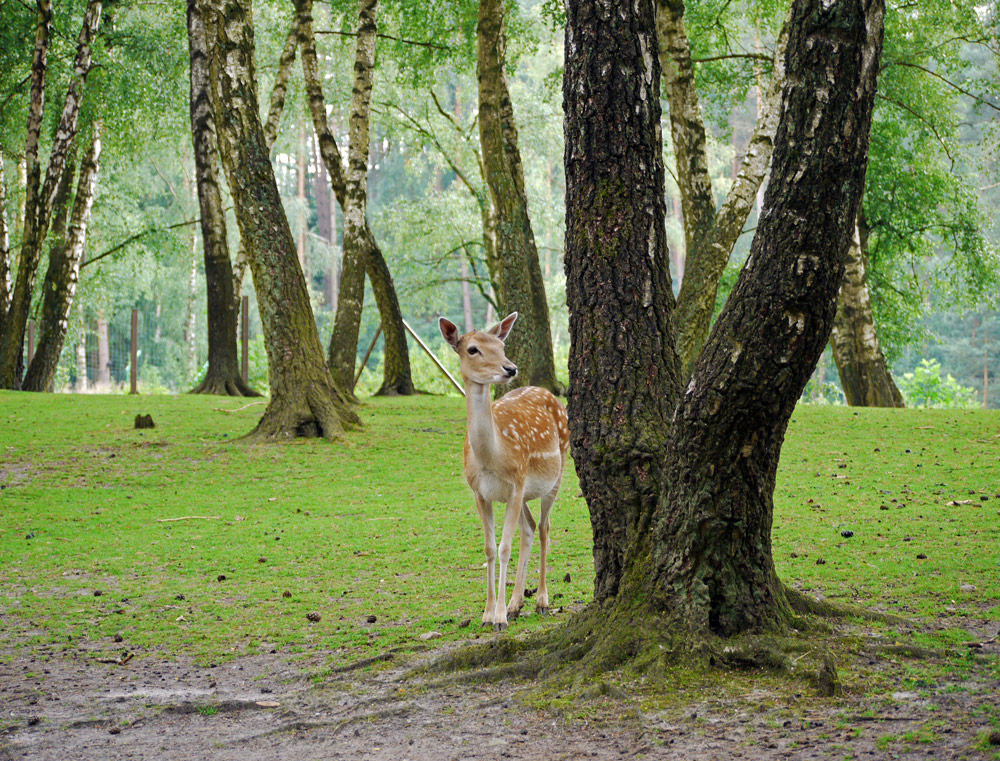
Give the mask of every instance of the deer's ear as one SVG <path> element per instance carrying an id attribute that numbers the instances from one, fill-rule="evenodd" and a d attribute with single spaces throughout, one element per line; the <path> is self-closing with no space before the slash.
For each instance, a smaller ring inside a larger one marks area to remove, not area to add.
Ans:
<path id="1" fill-rule="evenodd" d="M 502 321 L 488 330 L 487 333 L 495 336 L 505 342 L 519 314 L 515 311 L 502 320 Z"/>
<path id="2" fill-rule="evenodd" d="M 457 352 L 460 336 L 458 326 L 442 316 L 439 320 L 439 327 L 442 335 L 450 346 Z"/>

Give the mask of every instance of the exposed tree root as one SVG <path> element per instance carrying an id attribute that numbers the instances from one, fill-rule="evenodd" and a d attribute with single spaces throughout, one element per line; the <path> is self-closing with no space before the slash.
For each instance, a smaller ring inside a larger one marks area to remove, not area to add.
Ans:
<path id="1" fill-rule="evenodd" d="M 354 430 L 361 427 L 360 419 L 354 410 L 340 398 L 339 392 L 333 387 L 326 388 L 317 384 L 312 389 L 289 398 L 272 397 L 261 419 L 253 431 L 242 438 L 243 442 L 254 443 L 279 439 L 289 439 L 299 437 L 313 438 L 320 437 L 332 440 L 340 438 L 346 430 Z"/>
<path id="2" fill-rule="evenodd" d="M 912 623 L 896 616 L 820 601 L 795 590 L 786 590 L 792 615 L 786 625 L 774 631 L 723 638 L 709 632 L 692 632 L 673 618 L 637 603 L 629 607 L 616 600 L 593 604 L 554 629 L 517 638 L 507 633 L 486 642 L 452 651 L 426 668 L 449 681 L 478 683 L 511 679 L 532 680 L 528 698 L 545 703 L 556 697 L 597 698 L 621 693 L 620 685 L 638 680 L 646 684 L 674 684 L 681 672 L 708 674 L 718 670 L 766 673 L 786 678 L 804 690 L 825 697 L 840 695 L 842 690 L 836 658 L 851 657 L 860 650 L 919 658 L 942 656 L 945 652 L 899 644 L 874 644 L 867 646 L 862 637 L 835 632 L 825 619 L 867 619 L 896 625 Z"/>
<path id="3" fill-rule="evenodd" d="M 204 394 L 243 397 L 260 397 L 261 394 L 243 382 L 241 376 L 229 377 L 224 377 L 208 374 L 198 385 L 188 393 L 195 394 Z"/>
<path id="4" fill-rule="evenodd" d="M 818 600 L 812 596 L 786 586 L 783 586 L 785 594 L 791 609 L 799 614 L 838 619 L 855 618 L 894 625 L 907 625 L 911 623 L 907 619 L 897 616 L 868 609 Z"/>

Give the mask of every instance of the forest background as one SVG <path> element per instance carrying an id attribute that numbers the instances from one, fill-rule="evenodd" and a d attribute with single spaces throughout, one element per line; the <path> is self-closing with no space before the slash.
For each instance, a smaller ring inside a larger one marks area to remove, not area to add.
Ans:
<path id="1" fill-rule="evenodd" d="M 864 206 L 868 229 L 868 275 L 875 325 L 891 370 L 909 404 L 1000 407 L 995 381 L 1000 359 L 997 249 L 1000 239 L 1000 108 L 995 97 L 998 53 L 996 8 L 930 1 L 890 10 Z M 103 149 L 79 282 L 55 383 L 56 390 L 127 390 L 129 321 L 133 307 L 140 317 L 139 381 L 142 391 L 185 391 L 197 385 L 207 368 L 205 280 L 189 111 L 188 41 L 183 5 L 123 2 L 106 6 L 81 109 L 78 145 L 87 146 L 96 122 L 101 124 Z M 480 327 L 494 319 L 497 301 L 484 250 L 481 202 L 490 195 L 483 174 L 477 111 L 476 46 L 477 3 L 395 2 L 380 7 L 372 98 L 367 218 L 392 273 L 404 318 L 440 356 L 446 352 L 437 330 L 438 315 Z M 525 0 L 507 6 L 507 69 L 523 161 L 525 188 L 547 295 L 557 375 L 566 384 L 569 343 L 563 267 L 564 203 L 562 90 L 563 34 L 560 4 Z M 708 168 L 716 204 L 721 204 L 737 175 L 763 101 L 785 3 L 692 2 L 684 15 L 708 138 Z M 345 226 L 316 142 L 300 71 L 292 75 L 271 158 L 324 346 L 333 330 Z M 3 170 L 4 249 L 16 271 L 24 218 L 24 137 L 36 12 L 29 4 L 4 0 L 0 6 L 0 164 Z M 319 59 L 330 124 L 346 159 L 357 22 L 357 4 L 334 0 L 314 6 Z M 41 129 L 42 156 L 54 141 L 85 5 L 82 1 L 54 5 L 46 109 Z M 266 105 L 295 10 L 288 3 L 256 2 L 254 12 L 259 97 Z M 663 119 L 667 179 L 667 228 L 675 293 L 683 281 L 686 241 L 667 107 Z M 250 300 L 250 384 L 266 391 L 267 359 L 251 280 L 245 277 L 242 291 Z M 718 313 L 746 256 L 760 206 L 761 191 L 730 257 L 716 300 Z M 844 403 L 829 348 L 804 394 L 812 401 Z M 455 391 L 411 342 L 413 381 L 419 389 L 445 393 Z M 360 319 L 358 361 L 372 342 L 381 320 L 369 287 Z M 381 384 L 382 343 L 376 343 L 360 379 L 359 396 Z M 228 191 L 222 183 L 232 251 L 239 236 Z M 31 315 L 39 317 L 43 290 L 36 287 Z M 38 272 L 47 268 L 47 245 Z"/>

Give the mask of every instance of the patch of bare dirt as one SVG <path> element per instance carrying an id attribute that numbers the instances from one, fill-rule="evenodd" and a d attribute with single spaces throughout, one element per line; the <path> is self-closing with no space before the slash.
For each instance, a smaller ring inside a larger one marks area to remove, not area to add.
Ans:
<path id="1" fill-rule="evenodd" d="M 527 708 L 517 699 L 523 683 L 457 685 L 413 676 L 413 667 L 440 654 L 441 650 L 393 657 L 369 667 L 316 676 L 317 665 L 292 662 L 278 655 L 245 657 L 208 668 L 144 653 L 120 665 L 98 662 L 96 655 L 82 650 L 74 657 L 37 651 L 32 655 L 9 653 L 0 665 L 0 760 L 71 761 L 129 759 L 240 761 L 278 759 L 367 759 L 400 761 L 606 759 L 979 759 L 996 757 L 1000 749 L 983 740 L 997 729 L 997 660 L 1000 650 L 995 641 L 977 650 L 987 667 L 972 678 L 904 689 L 873 699 L 851 697 L 829 700 L 802 695 L 781 702 L 766 694 L 712 700 L 647 714 L 610 701 L 564 715 Z M 995 623 L 983 622 L 983 640 L 995 633 Z"/>

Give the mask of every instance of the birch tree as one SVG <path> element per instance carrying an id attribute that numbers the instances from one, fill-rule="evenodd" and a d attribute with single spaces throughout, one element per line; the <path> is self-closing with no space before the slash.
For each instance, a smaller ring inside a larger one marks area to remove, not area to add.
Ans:
<path id="1" fill-rule="evenodd" d="M 27 180 L 24 225 L 16 278 L 9 308 L 0 332 L 0 388 L 14 389 L 19 387 L 21 382 L 23 341 L 42 247 L 49 227 L 54 197 L 61 181 L 68 151 L 75 137 L 84 84 L 92 63 L 91 47 L 99 26 L 102 6 L 101 0 L 89 0 L 78 39 L 72 74 L 67 89 L 57 130 L 50 153 L 43 183 L 39 158 L 39 141 L 43 112 L 48 47 L 52 12 L 49 0 L 39 0 L 37 24 L 31 76 L 31 89 L 25 149 Z"/>
<path id="2" fill-rule="evenodd" d="M 49 262 L 44 282 L 39 341 L 33 358 L 27 369 L 23 384 L 24 390 L 50 392 L 54 390 L 54 383 L 59 360 L 64 345 L 79 274 L 100 166 L 102 124 L 99 120 L 92 127 L 90 146 L 80 166 L 79 177 L 67 229 L 53 221 L 59 235 L 49 250 Z M 73 174 L 68 164 L 64 180 Z"/>
<path id="3" fill-rule="evenodd" d="M 405 395 L 414 393 L 405 331 L 397 296 L 389 268 L 365 218 L 360 218 L 356 227 L 357 234 L 353 238 L 359 263 L 364 269 L 360 272 L 354 267 L 349 281 L 346 242 L 347 231 L 345 222 L 345 261 L 342 268 L 334 330 L 328 352 L 329 363 L 335 377 L 348 387 L 352 387 L 363 293 L 358 291 L 359 274 L 362 287 L 364 275 L 368 275 L 378 306 L 385 338 L 384 374 L 383 383 L 377 394 Z M 348 184 L 341 162 L 341 154 L 329 125 L 317 59 L 315 41 L 312 25 L 312 0 L 296 0 L 296 5 L 303 71 L 309 106 L 320 153 L 335 195 L 346 216 L 348 204 Z M 369 84 L 355 82 L 356 97 L 352 105 L 352 122 L 355 109 L 366 120 L 370 104 L 357 103 L 357 93 L 367 87 L 370 101 L 370 69 L 366 52 L 360 50 L 361 40 L 360 35 L 358 55 L 362 60 L 355 65 L 356 78 L 367 79 Z M 373 19 L 369 22 L 358 21 L 369 25 L 364 35 L 372 38 L 373 46 L 376 27 Z M 363 167 L 359 156 L 355 165 L 357 170 L 367 172 L 367 145 Z M 377 6 L 369 6 L 367 2 L 361 5 L 361 13 L 373 13 Z M 345 305 L 343 300 L 350 293 L 351 304 Z M 357 127 L 360 140 L 362 126 Z"/>

